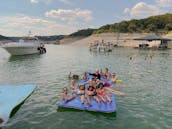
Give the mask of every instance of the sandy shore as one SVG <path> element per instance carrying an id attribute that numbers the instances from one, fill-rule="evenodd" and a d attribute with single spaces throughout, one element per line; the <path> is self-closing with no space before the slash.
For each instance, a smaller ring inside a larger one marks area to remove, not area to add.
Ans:
<path id="1" fill-rule="evenodd" d="M 133 39 L 146 36 L 154 35 L 156 34 L 150 33 L 119 33 L 121 34 L 117 33 L 104 33 L 102 34 L 96 35 L 92 35 L 88 37 L 84 38 L 83 38 L 80 40 L 72 40 L 68 41 L 71 43 L 68 45 L 83 46 L 89 46 L 89 43 L 95 43 L 93 42 L 97 41 L 101 42 L 103 40 L 106 44 L 106 42 L 110 42 L 114 44 L 114 45 L 117 44 L 118 46 L 129 47 L 138 47 L 138 45 L 139 45 L 141 41 L 137 41 Z M 171 35 L 161 36 L 164 37 L 172 39 L 172 33 Z"/>
<path id="2" fill-rule="evenodd" d="M 90 42 L 91 43 L 95 43 L 93 42 L 97 41 L 101 42 L 103 40 L 106 44 L 106 42 L 110 42 L 114 44 L 117 44 L 119 46 L 127 46 L 131 47 L 129 46 L 133 47 L 137 45 L 138 43 L 136 42 L 139 42 L 132 39 L 136 38 L 150 35 L 154 35 L 153 34 L 147 33 L 141 33 L 143 34 L 135 33 L 131 34 L 127 33 L 104 33 L 102 34 L 96 35 L 92 35 L 81 40 L 78 40 L 71 43 L 70 45 L 84 46 L 88 46 Z"/>

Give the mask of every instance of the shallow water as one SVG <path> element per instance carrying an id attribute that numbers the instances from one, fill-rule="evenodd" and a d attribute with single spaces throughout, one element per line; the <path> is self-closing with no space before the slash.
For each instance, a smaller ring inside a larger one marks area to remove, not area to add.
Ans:
<path id="1" fill-rule="evenodd" d="M 90 53 L 86 47 L 66 46 L 46 45 L 47 53 L 42 55 L 36 55 L 12 57 L 2 49 L 0 49 L 0 85 L 9 84 L 36 84 L 37 88 L 33 94 L 29 97 L 15 115 L 10 120 L 3 129 L 78 129 L 93 129 L 97 128 L 102 129 L 108 128 L 109 129 L 170 129 L 172 128 L 172 72 L 172 50 L 162 51 L 150 51 L 125 48 L 115 48 L 111 53 Z M 98 68 L 103 68 L 107 67 L 112 71 L 116 73 L 119 79 L 123 80 L 121 85 L 124 87 L 116 89 L 126 93 L 125 97 L 116 96 L 117 110 L 117 117 L 108 117 L 100 115 L 91 114 L 87 112 L 58 112 L 55 104 L 59 99 L 59 95 L 63 86 L 68 86 L 69 81 L 67 77 L 69 71 L 79 74 L 85 71 L 93 71 Z M 147 58 L 145 61 L 145 56 L 153 55 L 153 59 Z M 132 61 L 128 58 L 132 56 Z"/>

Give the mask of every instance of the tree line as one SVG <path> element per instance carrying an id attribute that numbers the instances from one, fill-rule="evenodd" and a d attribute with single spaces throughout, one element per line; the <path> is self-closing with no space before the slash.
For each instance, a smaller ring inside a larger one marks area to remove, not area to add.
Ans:
<path id="1" fill-rule="evenodd" d="M 117 23 L 106 25 L 101 27 L 93 33 L 97 33 L 111 32 L 116 32 L 127 33 L 140 32 L 140 33 L 147 32 L 145 33 L 153 32 L 157 33 L 155 32 L 165 33 L 171 30 L 172 30 L 172 14 L 163 14 L 165 15 L 152 16 L 144 19 L 136 20 L 138 19 L 133 19 L 129 21 L 124 21 Z"/>
<path id="2" fill-rule="evenodd" d="M 88 36 L 94 34 L 106 33 L 110 32 L 111 33 L 115 32 L 120 33 L 151 33 L 149 32 L 158 33 L 167 33 L 167 32 L 172 30 L 172 14 L 163 14 L 165 15 L 160 15 L 148 17 L 149 18 L 139 19 L 134 19 L 127 21 L 122 21 L 118 23 L 111 24 L 105 25 L 97 29 L 90 29 L 79 30 L 79 31 L 72 34 L 69 36 Z"/>

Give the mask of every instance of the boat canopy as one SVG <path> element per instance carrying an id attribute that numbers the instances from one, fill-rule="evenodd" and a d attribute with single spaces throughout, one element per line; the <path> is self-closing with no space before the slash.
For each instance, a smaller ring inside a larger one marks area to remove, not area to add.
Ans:
<path id="1" fill-rule="evenodd" d="M 137 38 L 133 39 L 136 40 L 144 40 L 151 41 L 156 40 L 167 41 L 171 41 L 171 39 L 165 38 L 164 38 L 154 35 L 150 36 L 148 36 Z"/>

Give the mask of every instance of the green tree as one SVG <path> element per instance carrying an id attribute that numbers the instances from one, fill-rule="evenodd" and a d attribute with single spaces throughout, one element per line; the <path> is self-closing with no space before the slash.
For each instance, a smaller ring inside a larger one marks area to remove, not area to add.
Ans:
<path id="1" fill-rule="evenodd" d="M 123 22 L 119 23 L 118 28 L 119 33 L 120 32 L 124 32 L 124 33 L 128 31 L 127 27 L 128 29 L 128 23 L 125 21 L 121 21 Z"/>
<path id="2" fill-rule="evenodd" d="M 137 28 L 136 24 L 132 22 L 128 25 L 128 31 L 131 32 L 136 32 Z"/>
<path id="3" fill-rule="evenodd" d="M 166 23 L 165 30 L 169 31 L 172 30 L 172 23 L 168 23 L 167 25 Z"/>
<path id="4" fill-rule="evenodd" d="M 156 25 L 154 24 L 149 24 L 147 27 L 147 29 L 151 32 L 157 31 L 156 30 Z"/>

